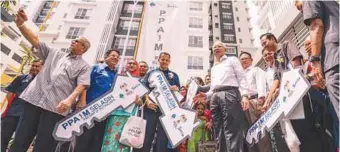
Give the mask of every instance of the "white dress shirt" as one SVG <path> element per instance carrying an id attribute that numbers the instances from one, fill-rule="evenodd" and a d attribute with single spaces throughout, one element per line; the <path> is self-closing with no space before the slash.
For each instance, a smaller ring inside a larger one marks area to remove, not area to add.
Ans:
<path id="1" fill-rule="evenodd" d="M 248 95 L 248 85 L 246 79 L 245 73 L 237 57 L 227 57 L 225 54 L 221 59 L 219 63 L 217 63 L 212 67 L 211 72 L 211 86 L 209 91 L 206 96 L 208 96 L 212 95 L 214 89 L 218 87 L 224 86 L 228 86 L 239 87 L 239 88 L 241 95 Z"/>
<path id="2" fill-rule="evenodd" d="M 248 93 L 249 91 L 249 96 L 252 96 L 258 94 L 258 97 L 265 97 L 266 95 L 266 83 L 265 72 L 261 69 L 259 67 L 255 67 L 251 66 L 246 69 L 245 68 L 246 76 L 249 88 Z"/>
<path id="3" fill-rule="evenodd" d="M 270 89 L 272 86 L 274 78 L 274 74 L 275 72 L 274 68 L 269 66 L 266 71 L 265 73 L 266 85 L 266 93 L 269 93 Z"/>

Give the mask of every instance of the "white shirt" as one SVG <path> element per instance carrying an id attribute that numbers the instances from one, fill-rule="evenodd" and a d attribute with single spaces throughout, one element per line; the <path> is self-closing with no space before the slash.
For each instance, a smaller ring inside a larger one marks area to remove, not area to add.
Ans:
<path id="1" fill-rule="evenodd" d="M 266 83 L 266 92 L 269 93 L 270 89 L 272 86 L 274 78 L 274 74 L 275 72 L 274 68 L 273 68 L 269 66 L 266 71 L 265 73 Z"/>
<path id="2" fill-rule="evenodd" d="M 259 67 L 255 67 L 251 66 L 246 69 L 245 69 L 247 81 L 248 83 L 249 89 L 248 91 L 250 96 L 258 94 L 258 97 L 265 97 L 266 95 L 266 83 L 265 72 L 261 69 Z"/>
<path id="3" fill-rule="evenodd" d="M 239 88 L 241 95 L 248 95 L 248 85 L 246 79 L 245 73 L 237 57 L 228 57 L 225 55 L 221 58 L 220 62 L 214 65 L 211 70 L 211 86 L 209 91 L 206 96 L 208 96 L 212 95 L 214 89 L 221 86 L 230 86 L 239 87 Z"/>

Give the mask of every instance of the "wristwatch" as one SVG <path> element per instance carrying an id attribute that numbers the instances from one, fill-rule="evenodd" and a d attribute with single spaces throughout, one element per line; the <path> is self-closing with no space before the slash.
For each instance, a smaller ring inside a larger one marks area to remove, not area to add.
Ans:
<path id="1" fill-rule="evenodd" d="M 321 60 L 322 59 L 318 56 L 311 56 L 310 58 L 310 62 L 320 62 Z"/>

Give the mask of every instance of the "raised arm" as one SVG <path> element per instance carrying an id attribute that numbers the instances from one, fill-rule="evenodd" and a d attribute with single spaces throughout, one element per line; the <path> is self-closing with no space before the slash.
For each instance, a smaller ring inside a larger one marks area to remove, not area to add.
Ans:
<path id="1" fill-rule="evenodd" d="M 36 48 L 38 46 L 39 40 L 38 36 L 34 33 L 28 28 L 26 27 L 25 22 L 26 20 L 27 22 L 27 16 L 23 10 L 21 8 L 17 13 L 16 17 L 15 22 L 20 31 L 27 40 Z"/>

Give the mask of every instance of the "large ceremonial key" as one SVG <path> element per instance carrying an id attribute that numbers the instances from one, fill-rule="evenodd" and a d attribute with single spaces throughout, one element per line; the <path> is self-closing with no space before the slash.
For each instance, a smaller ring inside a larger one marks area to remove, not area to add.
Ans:
<path id="1" fill-rule="evenodd" d="M 175 147 L 187 138 L 191 137 L 192 131 L 198 127 L 201 123 L 201 121 L 195 122 L 196 116 L 196 112 L 191 109 L 186 109 L 179 107 L 178 101 L 174 94 L 171 92 L 169 83 L 161 71 L 154 71 L 150 76 L 148 80 L 151 87 L 155 87 L 151 92 L 154 96 L 158 106 L 159 106 L 163 114 L 160 118 L 160 120 L 171 144 Z"/>
<path id="2" fill-rule="evenodd" d="M 246 140 L 249 144 L 253 144 L 258 142 L 265 134 L 265 130 L 270 131 L 276 124 L 276 123 L 282 119 L 289 119 L 289 118 L 297 106 L 301 101 L 302 97 L 307 93 L 311 85 L 304 77 L 298 69 L 296 69 L 283 73 L 281 81 L 279 94 L 278 98 L 274 101 L 268 110 L 249 128 L 246 136 Z"/>
<path id="3" fill-rule="evenodd" d="M 142 84 L 137 78 L 124 76 L 117 76 L 115 84 L 108 93 L 104 94 L 88 105 L 83 109 L 79 111 L 75 112 L 58 122 L 54 129 L 53 135 L 56 140 L 63 141 L 71 141 L 76 135 L 78 136 L 82 134 L 84 125 L 89 129 L 94 126 L 94 120 L 99 122 L 103 120 L 108 116 L 109 116 L 111 112 L 120 107 L 126 108 L 135 102 L 136 95 L 142 96 L 148 93 L 148 89 L 144 86 Z"/>

